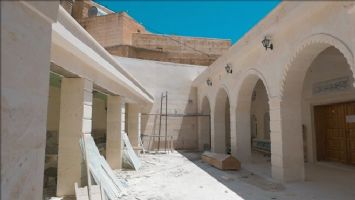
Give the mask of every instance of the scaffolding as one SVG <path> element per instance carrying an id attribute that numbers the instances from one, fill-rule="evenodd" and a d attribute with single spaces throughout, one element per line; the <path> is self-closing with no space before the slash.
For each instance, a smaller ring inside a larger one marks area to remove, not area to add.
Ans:
<path id="1" fill-rule="evenodd" d="M 156 153 L 166 153 L 173 152 L 174 150 L 174 136 L 168 134 L 168 118 L 172 118 L 174 117 L 178 118 L 189 117 L 210 117 L 210 115 L 208 114 L 198 114 L 200 113 L 192 114 L 168 114 L 168 92 L 166 91 L 161 94 L 160 103 L 160 109 L 158 113 L 141 113 L 141 116 L 157 116 L 158 118 L 158 127 L 157 134 L 156 134 L 155 130 L 157 129 L 153 128 L 153 134 L 150 135 L 146 134 L 141 134 L 141 141 L 142 141 L 141 145 L 144 146 L 143 141 L 147 142 L 148 140 L 147 148 L 145 149 L 147 152 Z M 163 121 L 164 116 L 165 117 L 165 121 Z M 163 130 L 165 127 L 165 133 Z M 144 138 L 147 138 L 147 140 L 144 140 Z M 164 105 L 165 103 L 165 107 L 164 109 Z M 163 144 L 161 143 L 164 142 Z"/>

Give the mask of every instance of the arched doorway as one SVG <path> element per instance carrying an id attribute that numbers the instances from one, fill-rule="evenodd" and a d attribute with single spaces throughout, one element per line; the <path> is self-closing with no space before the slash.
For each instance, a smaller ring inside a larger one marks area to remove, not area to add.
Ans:
<path id="1" fill-rule="evenodd" d="M 230 153 L 231 151 L 231 145 L 230 124 L 230 108 L 229 99 L 226 91 L 222 88 L 217 92 L 217 94 L 215 103 L 214 116 L 214 132 L 212 140 L 212 151 L 218 153 Z"/>
<path id="2" fill-rule="evenodd" d="M 251 74 L 246 77 L 240 87 L 237 98 L 236 115 L 236 136 L 237 147 L 234 155 L 245 164 L 256 164 L 258 168 L 262 168 L 262 171 L 267 170 L 269 175 L 270 167 L 270 162 L 271 148 L 270 135 L 269 104 L 268 93 L 263 81 L 255 74 Z"/>
<path id="3" fill-rule="evenodd" d="M 352 138 L 349 133 L 355 130 L 355 123 L 346 123 L 346 116 L 355 116 L 355 103 L 351 104 L 355 99 L 354 81 L 349 60 L 344 57 L 343 51 L 327 43 L 319 42 L 314 42 L 303 48 L 294 58 L 288 67 L 284 81 L 280 106 L 281 131 L 282 135 L 282 152 L 279 153 L 283 156 L 282 169 L 282 180 L 303 180 L 305 177 L 304 160 L 308 161 L 325 160 L 318 151 L 326 152 L 334 155 L 325 159 L 326 160 L 340 159 L 341 155 L 334 154 L 341 154 L 347 158 L 344 161 L 350 162 L 353 158 L 355 164 L 355 152 L 349 151 L 349 145 L 355 144 L 355 139 L 348 139 Z M 332 106 L 342 102 L 342 108 L 332 109 Z M 328 149 L 317 149 L 319 146 L 328 146 Z M 340 43 L 333 39 L 336 44 Z M 339 128 L 344 130 L 339 132 Z M 343 50 L 347 48 L 340 48 Z"/>
<path id="4" fill-rule="evenodd" d="M 355 151 L 349 145 L 355 145 L 355 136 L 350 135 L 352 130 L 355 130 L 355 124 L 346 122 L 346 116 L 355 115 L 355 108 L 353 104 L 355 104 L 355 90 L 353 86 L 353 79 L 351 69 L 343 55 L 339 50 L 334 47 L 328 47 L 319 54 L 313 61 L 307 71 L 305 77 L 303 84 L 302 99 L 302 111 L 301 115 L 302 119 L 304 148 L 305 152 L 304 157 L 306 161 L 331 161 L 355 165 Z M 312 140 L 312 135 L 315 135 L 315 141 Z M 314 117 L 312 118 L 312 112 Z"/>
<path id="5" fill-rule="evenodd" d="M 199 119 L 199 132 L 200 130 L 199 137 L 199 146 L 200 150 L 204 151 L 208 151 L 211 150 L 211 132 L 210 113 L 210 104 L 208 98 L 205 96 L 202 101 L 200 114 Z"/>

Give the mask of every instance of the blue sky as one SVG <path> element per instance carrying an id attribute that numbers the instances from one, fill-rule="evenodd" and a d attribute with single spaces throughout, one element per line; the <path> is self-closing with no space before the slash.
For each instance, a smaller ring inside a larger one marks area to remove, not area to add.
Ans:
<path id="1" fill-rule="evenodd" d="M 188 36 L 216 38 L 231 39 L 233 44 L 237 41 L 265 16 L 277 6 L 280 1 L 269 0 L 259 1 L 201 1 L 170 1 L 127 1 L 94 0 L 97 2 L 116 12 L 121 11 L 125 11 L 139 22 L 143 24 L 148 31 L 161 34 L 170 34 Z"/>

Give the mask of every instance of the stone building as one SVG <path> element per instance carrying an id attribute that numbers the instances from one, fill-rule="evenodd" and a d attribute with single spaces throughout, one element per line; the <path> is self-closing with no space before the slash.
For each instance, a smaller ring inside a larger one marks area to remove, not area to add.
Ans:
<path id="1" fill-rule="evenodd" d="M 194 80 L 194 85 L 198 91 L 199 112 L 211 113 L 211 129 L 207 131 L 207 121 L 199 121 L 199 145 L 201 150 L 205 144 L 211 145 L 212 151 L 221 152 L 227 151 L 228 142 L 230 142 L 231 153 L 244 162 L 252 161 L 256 156 L 252 149 L 269 150 L 271 154 L 271 163 L 269 171 L 273 178 L 284 181 L 305 180 L 305 162 L 312 163 L 319 161 L 333 161 L 353 165 L 355 161 L 354 144 L 354 108 L 355 104 L 354 73 L 355 68 L 354 61 L 355 8 L 353 2 L 283 2 L 225 53 L 220 57 L 206 70 Z M 265 49 L 261 41 L 268 38 L 274 47 Z M 233 69 L 231 74 L 227 72 L 227 65 Z M 211 81 L 212 85 L 205 84 L 207 80 Z"/>
<path id="2" fill-rule="evenodd" d="M 149 31 L 141 24 L 124 12 L 115 13 L 91 1 L 75 1 L 72 10 L 67 10 L 83 27 L 89 33 L 110 53 L 117 56 L 159 61 L 198 65 L 208 66 L 230 47 L 230 40 L 215 39 L 209 38 L 202 38 L 168 35 L 156 34 Z M 96 15 L 88 16 L 88 10 L 93 7 L 99 10 Z"/>
<path id="3" fill-rule="evenodd" d="M 285 182 L 307 180 L 305 163 L 314 164 L 320 161 L 334 162 L 349 165 L 355 165 L 355 60 L 355 3 L 350 1 L 338 2 L 283 2 L 233 46 L 226 40 L 154 34 L 125 13 L 115 13 L 102 6 L 90 1 L 1 1 L 1 68 L 1 199 L 42 199 L 44 193 L 53 192 L 58 196 L 69 196 L 74 194 L 74 182 L 85 187 L 79 138 L 84 134 L 92 134 L 111 168 L 119 170 L 122 166 L 122 149 L 121 132 L 125 131 L 134 147 L 156 148 L 156 141 L 147 143 L 165 128 L 176 149 L 209 150 L 219 153 L 230 153 L 246 165 L 260 158 L 260 152 L 270 157 L 262 157 L 263 170 L 276 180 Z M 158 122 L 163 110 L 167 111 L 162 119 L 168 121 L 166 128 Z M 168 92 L 168 103 L 164 106 L 162 96 Z M 55 186 L 54 191 L 45 191 L 50 184 Z"/>

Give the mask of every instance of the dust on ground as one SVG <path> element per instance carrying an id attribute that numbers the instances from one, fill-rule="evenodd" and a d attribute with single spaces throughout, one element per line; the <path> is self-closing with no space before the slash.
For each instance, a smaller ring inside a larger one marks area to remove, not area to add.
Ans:
<path id="1" fill-rule="evenodd" d="M 285 189 L 281 184 L 273 182 L 243 169 L 239 171 L 221 171 L 212 167 L 207 164 L 202 162 L 200 158 L 200 153 L 194 152 L 176 152 L 167 154 L 146 154 L 141 157 L 142 167 L 139 171 L 116 171 L 117 175 L 121 178 L 126 180 L 128 184 L 128 195 L 122 198 L 125 200 L 195 200 L 199 199 L 210 200 L 246 199 L 244 198 L 260 199 L 252 197 L 255 196 L 255 188 L 265 193 L 262 199 L 278 199 L 273 193 Z M 237 193 L 235 190 L 243 191 Z"/>

